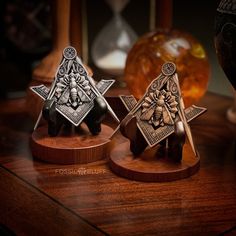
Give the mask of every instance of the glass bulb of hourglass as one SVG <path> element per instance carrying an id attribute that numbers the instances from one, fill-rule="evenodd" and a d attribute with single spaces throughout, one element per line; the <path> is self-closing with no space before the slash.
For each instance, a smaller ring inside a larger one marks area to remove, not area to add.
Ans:
<path id="1" fill-rule="evenodd" d="M 114 14 L 111 20 L 101 31 L 96 38 L 92 46 L 92 58 L 95 65 L 102 70 L 110 74 L 115 75 L 121 75 L 125 66 L 126 58 L 129 51 L 132 46 L 137 38 L 136 34 L 120 15 L 121 10 L 123 9 L 128 2 L 128 0 L 107 0 L 112 9 Z"/>

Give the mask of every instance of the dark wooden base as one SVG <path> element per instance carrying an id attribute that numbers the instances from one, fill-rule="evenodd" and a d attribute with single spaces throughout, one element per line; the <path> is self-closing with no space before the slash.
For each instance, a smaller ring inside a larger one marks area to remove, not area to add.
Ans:
<path id="1" fill-rule="evenodd" d="M 108 157 L 110 152 L 110 137 L 113 132 L 112 128 L 106 125 L 102 125 L 102 129 L 101 133 L 95 136 L 92 135 L 84 124 L 82 124 L 79 133 L 75 133 L 62 131 L 57 137 L 52 137 L 48 136 L 47 130 L 47 126 L 40 127 L 33 132 L 31 139 L 31 148 L 33 156 L 39 159 L 50 163 L 61 164 L 78 164 L 94 162 Z"/>
<path id="2" fill-rule="evenodd" d="M 117 146 L 111 151 L 109 163 L 111 170 L 117 174 L 123 177 L 134 180 L 148 182 L 163 182 L 172 181 L 188 177 L 192 175 L 198 171 L 200 166 L 200 158 L 195 156 L 191 149 L 190 144 L 185 144 L 183 150 L 183 158 L 181 162 L 176 162 L 168 157 L 154 156 L 157 150 L 156 148 L 148 149 L 138 157 L 134 157 L 129 148 L 129 142 L 125 142 Z"/>

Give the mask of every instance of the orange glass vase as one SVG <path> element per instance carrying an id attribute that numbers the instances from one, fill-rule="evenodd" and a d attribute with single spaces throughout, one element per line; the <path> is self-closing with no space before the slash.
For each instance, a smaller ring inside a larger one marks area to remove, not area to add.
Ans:
<path id="1" fill-rule="evenodd" d="M 204 49 L 197 39 L 188 33 L 177 30 L 158 30 L 155 32 L 149 33 L 140 38 L 133 47 L 129 53 L 127 58 L 124 77 L 130 92 L 139 100 L 145 92 L 146 88 L 151 82 L 154 79 L 160 74 L 162 64 L 168 61 L 173 61 L 176 65 L 183 97 L 186 106 L 190 106 L 201 98 L 204 94 L 206 92 L 210 75 L 210 66 Z"/>

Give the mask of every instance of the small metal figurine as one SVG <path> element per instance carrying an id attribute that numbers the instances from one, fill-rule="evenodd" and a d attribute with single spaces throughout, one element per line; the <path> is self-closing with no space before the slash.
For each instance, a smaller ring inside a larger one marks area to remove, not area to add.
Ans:
<path id="1" fill-rule="evenodd" d="M 121 133 L 130 140 L 130 149 L 134 156 L 140 155 L 145 150 L 147 146 L 152 147 L 156 146 L 157 144 L 161 144 L 157 154 L 162 152 L 162 155 L 170 157 L 181 162 L 183 145 L 185 142 L 185 133 L 196 157 L 197 154 L 188 122 L 192 120 L 207 110 L 205 108 L 194 106 L 194 105 L 186 109 L 182 98 L 175 64 L 171 62 L 168 62 L 163 65 L 161 74 L 154 80 L 152 82 L 147 89 L 143 97 L 137 102 L 134 96 L 120 96 L 121 99 L 129 113 L 120 124 Z"/>
<path id="2" fill-rule="evenodd" d="M 70 46 L 64 49 L 63 53 L 63 57 L 55 76 L 55 79 L 50 89 L 43 85 L 31 87 L 31 90 L 45 100 L 44 106 L 33 129 L 36 129 L 40 121 L 42 116 L 48 121 L 48 132 L 50 136 L 57 136 L 63 124 L 68 124 L 70 123 L 76 126 L 80 125 L 83 120 L 86 123 L 89 129 L 92 134 L 98 134 L 101 130 L 101 122 L 108 110 L 117 122 L 119 122 L 119 120 L 103 96 L 105 93 L 115 81 L 113 80 L 102 80 L 96 84 L 92 78 L 89 75 L 77 54 L 76 49 Z"/>

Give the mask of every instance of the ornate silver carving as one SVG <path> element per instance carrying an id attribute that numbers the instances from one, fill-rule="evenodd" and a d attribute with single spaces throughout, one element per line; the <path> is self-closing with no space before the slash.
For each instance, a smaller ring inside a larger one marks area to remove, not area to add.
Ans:
<path id="1" fill-rule="evenodd" d="M 126 108 L 129 113 L 137 104 L 137 101 L 133 95 L 128 95 L 130 96 L 125 95 L 121 95 L 119 96 L 122 102 Z"/>
<path id="2" fill-rule="evenodd" d="M 69 59 L 74 59 L 77 55 L 77 53 L 74 47 L 68 46 L 70 47 L 66 47 L 63 52 L 63 55 L 66 59 L 71 60 Z"/>
<path id="3" fill-rule="evenodd" d="M 49 89 L 44 85 L 41 85 L 37 86 L 31 87 L 31 90 L 39 96 L 44 100 L 46 100 L 48 96 L 49 92 Z"/>
<path id="4" fill-rule="evenodd" d="M 49 88 L 48 88 L 44 85 L 37 85 L 39 86 L 34 86 L 30 87 L 30 89 L 44 100 L 46 100 L 48 96 L 50 91 Z M 114 82 L 114 80 L 103 80 L 99 81 L 96 85 L 96 86 L 100 94 L 101 93 L 103 96 L 107 91 L 110 87 L 111 87 Z"/>
<path id="5" fill-rule="evenodd" d="M 166 138 L 174 132 L 174 126 L 172 125 L 160 126 L 157 131 L 152 125 L 151 125 L 147 122 L 138 122 L 137 124 L 141 132 L 144 136 L 150 147 L 154 146 Z M 188 122 L 189 122 L 197 117 L 206 111 L 206 108 L 200 107 L 193 105 L 192 106 L 185 109 L 185 114 L 187 121 Z M 132 96 L 127 96 L 124 95 L 120 96 L 121 99 L 128 111 L 130 111 L 134 108 L 137 103 L 136 99 Z"/>
<path id="6" fill-rule="evenodd" d="M 144 121 L 148 121 L 148 123 L 154 125 L 154 127 L 162 126 L 167 125 L 174 125 L 174 120 L 176 116 L 177 110 L 178 112 L 177 106 L 178 104 L 175 99 L 175 96 L 170 93 L 172 92 L 166 92 L 164 89 L 160 91 L 158 90 L 154 91 L 156 92 L 152 92 L 147 96 L 146 96 L 143 103 L 142 104 L 142 109 L 141 113 L 140 120 Z"/>
<path id="7" fill-rule="evenodd" d="M 186 133 L 192 146 L 194 153 L 195 150 L 190 130 L 187 123 L 188 122 L 201 114 L 207 110 L 204 108 L 192 106 L 184 111 L 184 105 L 182 99 L 177 77 L 175 64 L 171 62 L 168 62 L 163 65 L 162 69 L 162 73 L 150 84 L 145 93 L 143 97 L 137 102 L 133 96 L 120 96 L 127 109 L 131 115 L 136 117 L 138 127 L 140 131 L 150 147 L 154 146 L 166 138 L 174 132 L 174 125 L 179 119 L 183 122 Z"/>
<path id="8" fill-rule="evenodd" d="M 91 85 L 90 87 L 89 82 L 84 76 L 80 76 L 80 74 L 71 72 L 69 75 L 65 75 L 64 78 L 60 78 L 60 80 L 56 85 L 55 91 L 55 95 L 58 99 L 58 104 L 62 105 L 65 104 L 68 106 L 72 106 L 72 107 L 76 108 L 80 105 L 81 105 L 85 102 L 90 102 L 91 100 L 89 96 L 90 96 L 91 92 Z"/>
<path id="9" fill-rule="evenodd" d="M 176 70 L 176 65 L 174 63 L 170 62 L 166 62 L 162 67 L 162 73 L 167 76 L 170 76 L 174 74 Z"/>
<path id="10" fill-rule="evenodd" d="M 77 54 L 76 50 L 72 47 L 66 47 L 63 52 L 63 58 L 59 66 L 56 74 L 55 79 L 50 89 L 50 91 L 43 85 L 31 87 L 32 92 L 33 91 L 45 100 L 48 99 L 54 99 L 56 102 L 56 110 L 60 113 L 67 119 L 76 126 L 78 126 L 93 107 L 94 105 L 93 100 L 97 97 L 102 97 L 107 105 L 109 111 L 118 122 L 119 120 L 103 96 L 102 96 L 109 88 L 115 81 L 113 80 L 104 80 L 100 81 L 97 85 L 92 78 L 90 78 L 86 70 Z M 36 129 L 37 124 L 41 117 L 41 114 L 35 126 Z"/>

